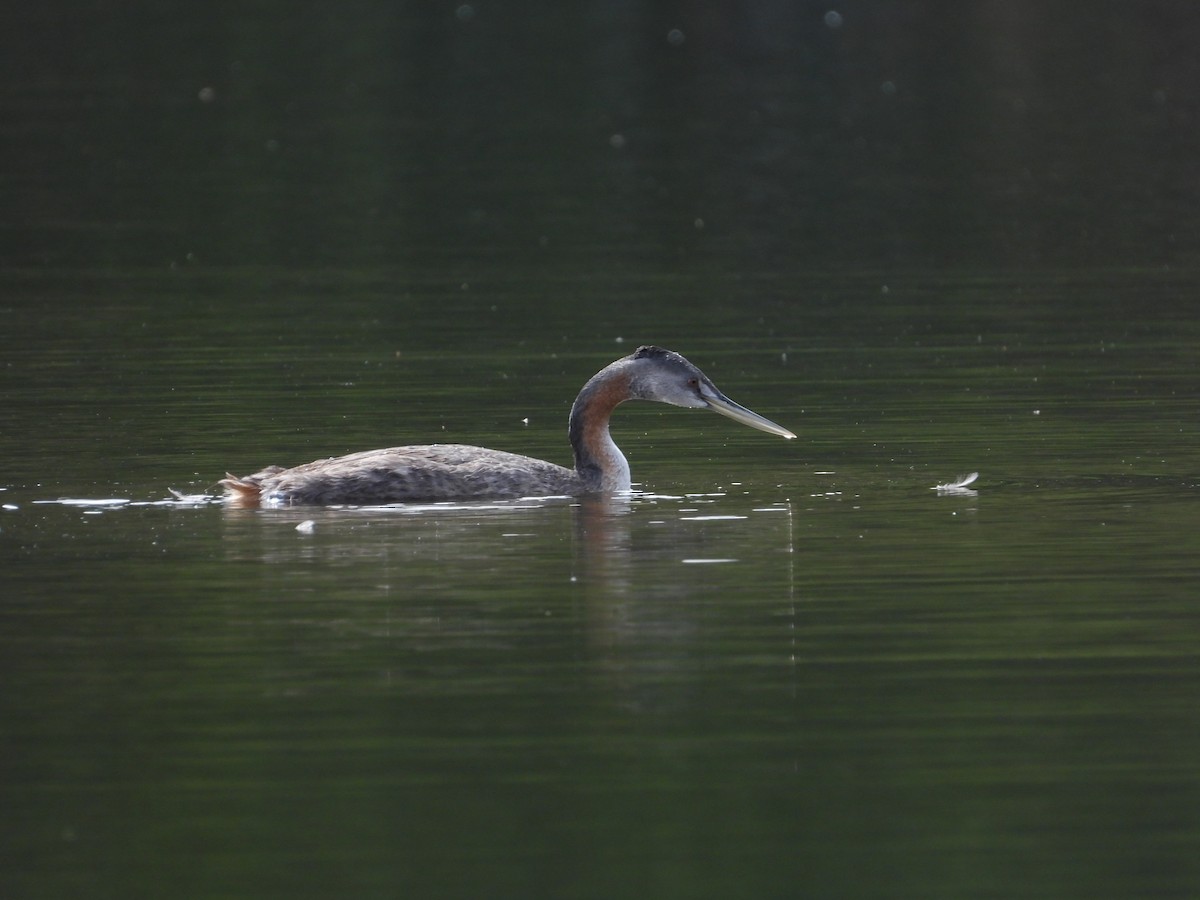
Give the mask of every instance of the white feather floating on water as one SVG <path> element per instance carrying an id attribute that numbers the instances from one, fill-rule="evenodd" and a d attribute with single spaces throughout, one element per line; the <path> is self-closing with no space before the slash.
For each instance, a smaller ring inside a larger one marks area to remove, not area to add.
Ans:
<path id="1" fill-rule="evenodd" d="M 203 503 L 212 498 L 205 494 L 187 494 L 170 487 L 167 488 L 173 498 L 174 502 L 185 503 Z"/>
<path id="2" fill-rule="evenodd" d="M 969 490 L 969 486 L 975 482 L 979 476 L 979 472 L 974 472 L 969 474 L 961 476 L 956 481 L 935 485 L 932 489 L 942 493 L 975 493 L 975 491 Z"/>

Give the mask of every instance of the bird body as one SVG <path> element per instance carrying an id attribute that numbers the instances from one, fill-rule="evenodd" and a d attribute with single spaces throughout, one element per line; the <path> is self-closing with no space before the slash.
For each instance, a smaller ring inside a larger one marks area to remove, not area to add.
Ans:
<path id="1" fill-rule="evenodd" d="M 461 444 L 438 444 L 392 447 L 315 461 L 288 469 L 273 466 L 241 480 L 231 476 L 221 483 L 244 496 L 256 496 L 265 501 L 301 504 L 368 504 L 424 500 L 459 500 L 531 496 L 572 495 L 587 492 L 576 472 L 555 464 L 517 454 Z"/>
<path id="2" fill-rule="evenodd" d="M 628 463 L 609 433 L 609 417 L 620 403 L 633 399 L 653 400 L 679 406 L 711 409 L 752 427 L 792 439 L 796 435 L 726 398 L 698 368 L 676 353 L 656 347 L 644 347 L 604 368 L 586 383 L 573 405 L 569 422 L 569 437 L 576 457 L 574 470 L 523 455 L 460 444 L 413 445 L 366 451 L 317 461 L 290 468 L 272 466 L 245 478 L 229 475 L 221 481 L 231 499 L 246 505 L 337 504 L 369 504 L 610 493 L 630 490 L 631 476 Z"/>

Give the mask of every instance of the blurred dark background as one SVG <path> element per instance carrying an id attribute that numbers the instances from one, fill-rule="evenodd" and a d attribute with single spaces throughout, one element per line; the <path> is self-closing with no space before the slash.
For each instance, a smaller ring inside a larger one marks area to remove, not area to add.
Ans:
<path id="1" fill-rule="evenodd" d="M 584 273 L 627 267 L 768 272 L 798 269 L 870 269 L 1190 266 L 1198 260 L 1200 7 L 1188 2 L 850 2 L 586 3 L 413 2 L 291 3 L 101 2 L 26 4 L 8 11 L 0 51 L 0 267 L 377 266 L 515 265 Z"/>

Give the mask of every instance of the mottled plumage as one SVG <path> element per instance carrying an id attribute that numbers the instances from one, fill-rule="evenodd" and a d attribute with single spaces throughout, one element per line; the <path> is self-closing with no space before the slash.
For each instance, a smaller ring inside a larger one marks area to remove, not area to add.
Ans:
<path id="1" fill-rule="evenodd" d="M 221 482 L 231 499 L 246 504 L 362 504 L 588 494 L 629 490 L 630 478 L 628 463 L 609 435 L 609 419 L 616 406 L 629 399 L 653 400 L 679 406 L 709 408 L 756 428 L 790 438 L 794 434 L 727 399 L 703 373 L 680 355 L 657 347 L 644 347 L 606 367 L 587 382 L 573 405 L 568 431 L 575 458 L 575 470 L 521 455 L 460 444 L 415 445 L 360 452 L 313 462 L 287 469 L 275 465 L 243 478 L 230 475 Z"/>

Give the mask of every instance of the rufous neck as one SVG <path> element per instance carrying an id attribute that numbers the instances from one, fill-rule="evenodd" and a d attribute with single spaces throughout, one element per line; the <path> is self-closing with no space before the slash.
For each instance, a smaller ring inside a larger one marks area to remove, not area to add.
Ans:
<path id="1" fill-rule="evenodd" d="M 576 472 L 589 490 L 608 492 L 630 490 L 631 478 L 627 460 L 613 441 L 609 432 L 609 423 L 613 410 L 622 402 L 631 398 L 629 369 L 619 361 L 604 369 L 587 382 L 576 399 L 571 411 L 569 423 L 569 437 L 574 453 Z"/>

